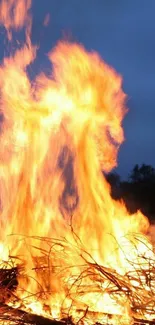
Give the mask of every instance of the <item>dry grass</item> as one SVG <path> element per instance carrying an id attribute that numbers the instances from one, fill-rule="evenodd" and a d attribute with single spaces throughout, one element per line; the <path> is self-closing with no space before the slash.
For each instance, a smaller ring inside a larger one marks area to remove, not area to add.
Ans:
<path id="1" fill-rule="evenodd" d="M 141 319 L 146 321 L 140 324 L 155 323 L 155 293 L 155 257 L 148 246 L 148 259 L 145 255 L 139 256 L 140 264 L 138 263 L 138 259 L 133 262 L 127 261 L 131 266 L 131 270 L 122 275 L 115 270 L 104 266 L 97 263 L 91 255 L 83 247 L 78 237 L 74 234 L 75 244 L 71 244 L 65 239 L 60 240 L 47 238 L 33 237 L 33 241 L 37 243 L 32 248 L 34 254 L 36 249 L 38 257 L 33 256 L 34 263 L 34 267 L 31 271 L 31 278 L 29 279 L 28 271 L 23 269 L 22 265 L 14 266 L 18 264 L 16 258 L 10 256 L 10 261 L 1 265 L 0 282 L 0 304 L 11 302 L 12 306 L 20 306 L 24 311 L 26 303 L 32 299 L 43 303 L 45 309 L 49 318 L 52 308 L 52 304 L 48 306 L 49 297 L 54 297 L 63 293 L 63 298 L 61 302 L 61 318 L 71 320 L 72 315 L 74 323 L 83 324 L 91 324 L 92 320 L 95 324 L 95 318 L 100 320 L 100 324 L 117 324 L 113 319 L 111 313 L 105 311 L 97 313 L 91 304 L 91 297 L 96 296 L 96 302 L 104 299 L 104 295 L 108 293 L 115 306 L 120 306 L 120 311 L 123 305 L 127 305 L 130 312 L 130 321 L 128 318 L 126 323 L 124 320 L 118 322 L 118 324 L 139 324 Z M 25 278 L 25 281 L 37 281 L 37 291 L 35 294 L 28 292 L 21 286 L 19 280 L 18 289 L 16 292 L 17 284 L 17 275 L 19 279 Z M 23 300 L 18 299 L 18 293 L 22 290 L 24 294 Z M 8 321 L 8 317 L 3 314 L 0 318 L 0 320 Z M 54 284 L 59 280 L 59 288 Z M 74 264 L 71 263 L 70 257 L 73 257 Z M 9 325 L 11 325 L 11 316 L 9 317 Z M 137 235 L 136 241 L 141 240 Z M 17 323 L 22 324 L 18 318 Z M 88 303 L 90 295 L 90 306 Z M 75 266 L 75 260 L 78 262 Z M 10 270 L 8 270 L 8 262 Z"/>

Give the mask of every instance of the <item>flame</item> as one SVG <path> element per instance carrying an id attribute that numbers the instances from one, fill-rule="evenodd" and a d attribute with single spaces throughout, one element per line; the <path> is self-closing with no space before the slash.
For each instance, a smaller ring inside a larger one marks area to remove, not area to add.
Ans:
<path id="1" fill-rule="evenodd" d="M 43 25 L 46 27 L 47 27 L 50 21 L 50 16 L 51 15 L 47 14 L 44 19 Z"/>
<path id="2" fill-rule="evenodd" d="M 124 296 L 120 297 L 117 305 L 108 292 L 107 282 L 103 281 L 102 290 L 98 287 L 103 275 L 103 267 L 105 273 L 112 269 L 114 278 L 116 271 L 121 276 L 134 270 L 133 261 L 137 260 L 143 269 L 142 256 L 151 255 L 151 245 L 145 235 L 149 227 L 149 221 L 140 211 L 133 215 L 129 214 L 123 202 L 117 202 L 112 199 L 110 187 L 101 171 L 108 172 L 117 165 L 117 153 L 120 145 L 124 139 L 122 121 L 127 111 L 125 104 L 126 97 L 122 89 L 122 78 L 94 52 L 87 52 L 82 45 L 60 41 L 49 54 L 52 68 L 49 78 L 42 72 L 32 84 L 27 74 L 27 67 L 36 59 L 36 47 L 30 43 L 30 29 L 26 31 L 27 36 L 25 45 L 12 56 L 5 58 L 0 68 L 1 108 L 4 118 L 1 135 L 0 158 L 1 227 L 0 242 L 1 261 L 5 262 L 10 259 L 10 254 L 19 258 L 17 264 L 24 265 L 24 273 L 19 275 L 16 296 L 21 299 L 25 309 L 43 315 L 50 315 L 54 318 L 61 318 L 65 309 L 70 311 L 75 320 L 80 319 L 82 311 L 89 307 L 93 321 L 93 312 L 96 312 L 95 317 L 99 320 L 102 313 L 114 313 L 123 319 L 121 324 L 131 324 L 131 313 L 129 300 L 124 304 Z M 8 32 L 12 27 L 20 28 L 28 24 L 31 1 L 9 1 L 9 6 L 2 0 L 0 19 Z M 141 234 L 138 241 L 135 234 Z M 115 325 L 118 320 L 116 316 Z M 14 14 L 12 19 L 12 9 Z"/>
<path id="3" fill-rule="evenodd" d="M 26 41 L 30 43 L 30 36 L 32 24 L 32 18 L 29 11 L 31 7 L 31 0 L 5 0 L 1 0 L 0 9 L 0 24 L 4 26 L 9 40 L 10 42 L 12 39 L 12 30 L 16 30 L 16 31 L 21 29 L 25 26 L 26 37 Z"/>

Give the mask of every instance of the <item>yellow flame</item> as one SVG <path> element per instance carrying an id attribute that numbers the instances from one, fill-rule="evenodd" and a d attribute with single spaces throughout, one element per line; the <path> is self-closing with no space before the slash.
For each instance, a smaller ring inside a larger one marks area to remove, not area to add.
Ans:
<path id="1" fill-rule="evenodd" d="M 54 317 L 62 318 L 62 305 L 65 300 L 64 307 L 72 311 L 72 315 L 80 314 L 72 303 L 76 295 L 76 307 L 91 306 L 91 311 L 121 314 L 130 319 L 130 310 L 129 301 L 124 307 L 124 299 L 120 297 L 120 306 L 115 305 L 106 288 L 107 283 L 103 283 L 104 293 L 96 294 L 97 287 L 91 289 L 91 281 L 96 274 L 90 272 L 90 276 L 80 280 L 81 268 L 86 260 L 91 270 L 92 263 L 113 269 L 121 275 L 132 270 L 132 262 L 136 259 L 141 263 L 139 256 L 147 254 L 150 246 L 147 239 L 143 234 L 147 232 L 149 225 L 148 220 L 139 212 L 131 216 L 122 202 L 116 202 L 111 198 L 110 187 L 101 171 L 109 171 L 117 165 L 117 153 L 120 145 L 124 139 L 121 123 L 126 112 L 125 101 L 125 95 L 122 90 L 122 78 L 100 58 L 96 52 L 87 52 L 82 45 L 61 41 L 48 55 L 53 67 L 50 78 L 41 73 L 32 85 L 28 77 L 26 68 L 36 57 L 36 48 L 29 43 L 15 53 L 14 57 L 6 58 L 0 68 L 1 108 L 5 118 L 2 127 L 0 154 L 0 169 L 1 219 L 0 250 L 2 260 L 8 259 L 3 242 L 7 240 L 7 245 L 11 254 L 19 257 L 20 261 L 24 264 L 25 272 L 18 280 L 17 296 L 23 299 L 26 309 L 41 314 L 49 313 Z M 15 6 L 15 14 L 13 21 L 5 1 L 3 0 L 0 20 L 8 31 L 13 27 L 22 27 L 27 21 L 27 12 L 30 7 L 31 1 L 10 1 L 9 10 Z M 74 292 L 73 285 L 76 278 L 79 287 L 87 289 L 85 294 Z M 136 243 L 134 233 L 141 233 L 143 243 Z M 35 272 L 43 265 L 42 270 Z M 71 297 L 68 291 L 71 286 Z M 23 9 L 23 16 L 19 15 Z M 55 238 L 54 245 L 51 238 Z M 83 274 L 87 271 L 84 267 Z"/>

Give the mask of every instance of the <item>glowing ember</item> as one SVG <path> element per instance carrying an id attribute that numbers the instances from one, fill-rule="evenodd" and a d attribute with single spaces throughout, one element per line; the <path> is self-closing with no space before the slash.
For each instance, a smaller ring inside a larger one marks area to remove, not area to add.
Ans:
<path id="1" fill-rule="evenodd" d="M 35 60 L 36 47 L 31 44 L 30 37 L 31 28 L 30 1 L 1 1 L 0 20 L 5 27 L 10 38 L 13 28 L 17 29 L 26 26 L 26 44 L 12 56 L 5 58 L 0 68 L 1 108 L 4 115 L 1 138 L 0 157 L 1 229 L 0 242 L 1 267 L 11 268 L 12 263 L 22 269 L 18 276 L 18 283 L 15 296 L 9 298 L 8 305 L 48 317 L 60 319 L 69 314 L 76 323 L 81 319 L 84 325 L 97 321 L 103 323 L 111 313 L 112 324 L 131 324 L 134 316 L 141 313 L 136 306 L 138 298 L 152 308 L 154 296 L 146 279 L 147 270 L 151 270 L 154 258 L 150 244 L 146 236 L 149 226 L 148 220 L 139 212 L 131 216 L 122 202 L 116 202 L 111 198 L 109 185 L 100 170 L 109 171 L 116 165 L 117 151 L 124 138 L 121 123 L 126 112 L 125 103 L 125 95 L 122 90 L 122 79 L 114 70 L 104 63 L 96 52 L 89 53 L 80 45 L 61 41 L 48 55 L 53 67 L 50 78 L 41 73 L 31 85 L 26 68 Z M 149 319 L 151 313 L 147 310 L 143 316 Z"/>

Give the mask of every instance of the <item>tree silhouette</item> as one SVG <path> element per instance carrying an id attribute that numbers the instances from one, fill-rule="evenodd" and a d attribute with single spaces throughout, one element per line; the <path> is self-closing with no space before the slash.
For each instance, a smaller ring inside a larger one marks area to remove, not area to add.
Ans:
<path id="1" fill-rule="evenodd" d="M 136 182 L 147 181 L 151 182 L 155 182 L 155 170 L 152 166 L 144 164 L 143 163 L 140 167 L 138 166 L 140 165 L 136 164 L 130 174 L 129 177 L 130 180 L 135 183 Z"/>
<path id="2" fill-rule="evenodd" d="M 112 190 L 112 195 L 114 199 L 123 199 L 129 211 L 129 212 L 133 213 L 137 211 L 137 210 L 141 210 L 150 220 L 155 220 L 155 168 L 146 164 L 142 164 L 140 167 L 137 163 L 133 168 L 130 173 L 127 181 L 121 181 L 119 175 L 115 173 L 111 173 L 107 175 L 107 179 L 111 186 Z"/>

